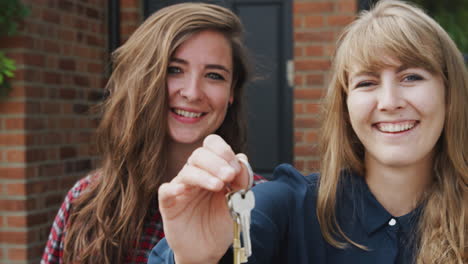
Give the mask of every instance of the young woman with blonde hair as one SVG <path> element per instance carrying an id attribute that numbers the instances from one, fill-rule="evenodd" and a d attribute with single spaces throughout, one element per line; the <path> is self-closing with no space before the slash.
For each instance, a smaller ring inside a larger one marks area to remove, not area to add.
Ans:
<path id="1" fill-rule="evenodd" d="M 447 34 L 437 23 L 418 8 L 401 1 L 382 0 L 370 11 L 363 12 L 344 32 L 339 39 L 333 65 L 333 74 L 325 101 L 323 127 L 321 134 L 322 172 L 304 177 L 289 165 L 280 165 L 274 173 L 275 180 L 253 188 L 256 206 L 251 215 L 251 227 L 252 255 L 247 263 L 361 263 L 463 264 L 468 262 L 468 109 L 468 73 L 461 53 Z M 229 212 L 219 193 L 226 193 L 222 183 L 215 188 L 193 177 L 189 168 L 184 168 L 172 182 L 160 186 L 159 201 L 167 237 L 153 249 L 148 263 L 217 263 L 222 256 L 228 256 L 233 236 Z M 237 186 L 247 177 L 243 172 L 226 179 L 214 173 L 215 163 L 198 152 L 191 155 L 191 166 L 205 169 L 215 180 Z M 217 136 L 209 136 L 203 148 L 215 155 L 229 146 Z M 204 190 L 206 199 L 193 204 L 189 202 L 194 188 Z M 232 155 L 221 154 L 218 159 L 230 160 Z"/>
<path id="2" fill-rule="evenodd" d="M 242 113 L 242 100 L 243 88 L 248 76 L 248 68 L 245 51 L 242 41 L 243 28 L 237 16 L 223 7 L 207 4 L 186 3 L 167 7 L 150 16 L 113 55 L 115 68 L 107 85 L 110 95 L 102 106 L 103 116 L 98 129 L 98 144 L 102 157 L 102 165 L 100 169 L 78 182 L 69 192 L 54 222 L 41 263 L 146 263 L 150 250 L 164 235 L 157 201 L 158 187 L 164 182 L 171 180 L 184 165 L 190 154 L 201 145 L 204 138 L 209 134 L 216 133 L 226 140 L 236 152 L 243 151 L 245 143 L 245 122 Z M 221 173 L 234 173 L 241 168 L 235 159 L 228 170 Z"/>

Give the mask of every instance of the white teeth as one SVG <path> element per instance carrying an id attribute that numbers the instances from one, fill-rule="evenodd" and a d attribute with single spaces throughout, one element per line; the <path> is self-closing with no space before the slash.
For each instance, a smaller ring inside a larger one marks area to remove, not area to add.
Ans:
<path id="1" fill-rule="evenodd" d="M 202 114 L 203 113 L 199 113 L 189 112 L 184 110 L 178 109 L 174 109 L 174 112 L 179 115 L 184 117 L 193 118 L 197 118 L 201 116 Z"/>
<path id="2" fill-rule="evenodd" d="M 385 132 L 400 132 L 412 129 L 415 125 L 417 123 L 413 122 L 408 122 L 410 123 L 392 124 L 387 123 L 385 124 L 381 123 L 377 126 L 380 131 Z"/>

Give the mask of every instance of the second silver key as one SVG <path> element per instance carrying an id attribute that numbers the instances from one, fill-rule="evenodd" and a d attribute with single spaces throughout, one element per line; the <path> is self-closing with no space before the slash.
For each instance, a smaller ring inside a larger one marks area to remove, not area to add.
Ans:
<path id="1" fill-rule="evenodd" d="M 230 201 L 232 204 L 232 208 L 239 216 L 241 224 L 243 245 L 245 249 L 246 256 L 249 257 L 252 253 L 250 235 L 250 223 L 251 211 L 255 206 L 255 198 L 253 193 L 250 189 L 246 191 L 242 190 L 235 193 L 230 197 Z"/>

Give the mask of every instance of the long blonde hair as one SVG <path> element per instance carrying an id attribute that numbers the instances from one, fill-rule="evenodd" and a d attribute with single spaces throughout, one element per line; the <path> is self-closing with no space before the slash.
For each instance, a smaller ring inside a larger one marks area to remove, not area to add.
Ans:
<path id="1" fill-rule="evenodd" d="M 242 93 L 249 71 L 244 47 L 242 43 L 243 28 L 237 16 L 227 9 L 216 5 L 204 4 L 186 3 L 167 7 L 150 16 L 113 55 L 115 68 L 107 85 L 110 95 L 108 100 L 102 105 L 103 115 L 98 131 L 98 144 L 102 157 L 100 175 L 84 193 L 74 202 L 66 233 L 63 258 L 65 263 L 122 263 L 126 258 L 134 256 L 134 248 L 138 245 L 145 219 L 151 210 L 156 209 L 157 190 L 161 183 L 168 180 L 165 174 L 167 166 L 167 114 L 168 109 L 166 85 L 167 68 L 172 55 L 179 46 L 192 35 L 203 30 L 214 30 L 223 34 L 231 45 L 233 62 L 233 85 L 234 103 L 229 107 L 224 121 L 217 131 L 233 148 L 237 152 L 243 151 L 246 142 L 244 117 L 242 113 Z"/>
<path id="2" fill-rule="evenodd" d="M 467 250 L 468 244 L 468 135 L 467 131 L 468 127 L 468 73 L 461 53 L 445 31 L 431 18 L 418 8 L 402 1 L 382 0 L 372 10 L 361 13 L 358 19 L 348 26 L 339 39 L 333 65 L 333 74 L 325 101 L 323 126 L 321 132 L 322 174 L 319 187 L 317 206 L 317 213 L 324 238 L 333 246 L 344 249 L 348 242 L 365 250 L 365 245 L 356 244 L 344 233 L 338 224 L 335 213 L 337 190 L 342 169 L 351 170 L 361 175 L 365 174 L 364 155 L 364 148 L 351 127 L 346 103 L 348 83 L 348 73 L 353 65 L 361 65 L 372 70 L 381 69 L 385 64 L 383 54 L 399 60 L 404 65 L 424 68 L 433 73 L 443 77 L 446 91 L 446 114 L 443 132 L 437 143 L 433 169 L 434 183 L 426 192 L 421 202 L 423 206 L 418 229 L 415 263 L 421 264 L 426 263 L 466 263 L 468 256 Z"/>

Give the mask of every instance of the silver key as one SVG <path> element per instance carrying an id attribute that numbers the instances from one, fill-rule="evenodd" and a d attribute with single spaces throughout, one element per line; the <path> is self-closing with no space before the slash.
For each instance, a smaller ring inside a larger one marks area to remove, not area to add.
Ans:
<path id="1" fill-rule="evenodd" d="M 239 216 L 242 233 L 243 246 L 245 249 L 246 257 L 251 256 L 252 252 L 251 246 L 250 231 L 251 210 L 255 207 L 255 198 L 253 193 L 250 189 L 248 191 L 243 190 L 233 193 L 230 197 L 229 201 L 230 205 L 229 207 Z"/>

